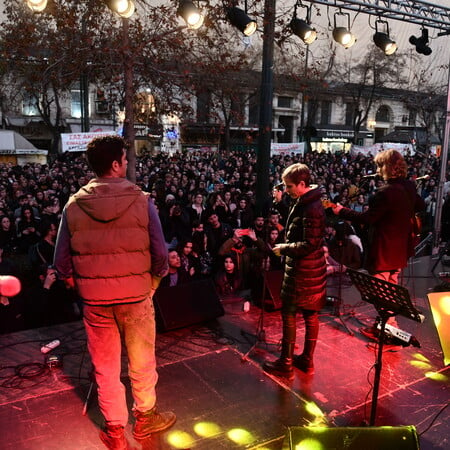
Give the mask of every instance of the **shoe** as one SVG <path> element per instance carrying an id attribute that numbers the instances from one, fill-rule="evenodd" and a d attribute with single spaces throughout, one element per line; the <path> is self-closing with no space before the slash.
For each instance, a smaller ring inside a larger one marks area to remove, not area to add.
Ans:
<path id="1" fill-rule="evenodd" d="M 313 360 L 303 355 L 299 355 L 294 357 L 293 365 L 300 370 L 306 374 L 311 375 L 314 373 L 314 367 Z"/>
<path id="2" fill-rule="evenodd" d="M 360 328 L 359 330 L 362 335 L 374 341 L 378 342 L 379 336 L 379 330 L 374 326 L 366 328 Z"/>
<path id="3" fill-rule="evenodd" d="M 293 380 L 294 374 L 292 363 L 292 358 L 286 359 L 288 358 L 280 358 L 272 362 L 266 362 L 262 365 L 264 371 L 275 376 L 288 379 L 289 380 Z"/>
<path id="4" fill-rule="evenodd" d="M 100 438 L 107 448 L 111 450 L 127 450 L 130 448 L 126 439 L 124 431 L 124 427 L 120 425 L 106 425 L 104 430 L 100 431 Z"/>
<path id="5" fill-rule="evenodd" d="M 137 440 L 146 438 L 152 434 L 166 430 L 174 424 L 176 420 L 176 415 L 172 412 L 166 412 L 158 413 L 155 407 L 146 412 L 135 411 L 134 413 L 136 420 L 133 430 L 133 435 Z"/>

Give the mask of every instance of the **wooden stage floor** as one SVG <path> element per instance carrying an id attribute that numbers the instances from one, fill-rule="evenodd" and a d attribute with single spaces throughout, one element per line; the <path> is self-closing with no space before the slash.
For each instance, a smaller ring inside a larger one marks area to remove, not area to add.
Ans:
<path id="1" fill-rule="evenodd" d="M 240 303 L 225 304 L 226 315 L 208 323 L 192 325 L 178 330 L 158 334 L 157 345 L 159 380 L 157 388 L 159 410 L 172 409 L 177 415 L 177 421 L 172 429 L 139 443 L 132 439 L 132 417 L 126 429 L 127 436 L 134 449 L 282 449 L 286 432 L 313 425 L 342 429 L 349 433 L 368 422 L 370 417 L 376 350 L 358 331 L 361 326 L 371 325 L 376 314 L 374 307 L 362 301 L 356 289 L 343 280 L 341 317 L 336 317 L 332 302 L 322 311 L 320 334 L 315 357 L 315 374 L 309 377 L 296 369 L 294 381 L 289 382 L 266 375 L 260 367 L 263 360 L 277 358 L 282 330 L 279 311 L 261 313 L 260 308 L 252 305 L 249 312 L 244 312 Z M 104 448 L 97 435 L 102 422 L 94 390 L 87 405 L 87 415 L 82 414 L 90 383 L 89 374 L 91 364 L 87 351 L 82 321 L 0 335 L 0 430 L 3 449 L 99 449 Z M 384 352 L 375 426 L 412 426 L 416 428 L 421 450 L 450 449 L 449 392 L 450 369 L 444 365 L 442 352 L 426 295 L 439 282 L 429 273 L 435 262 L 428 256 L 412 260 L 402 279 L 417 307 L 426 317 L 424 323 L 417 323 L 402 317 L 398 318 L 400 328 L 414 335 L 420 343 L 420 349 L 409 345 Z M 39 347 L 55 338 L 60 339 L 61 345 L 51 352 L 62 359 L 62 367 L 48 368 Z M 296 353 L 300 352 L 304 326 L 299 319 Z M 256 346 L 252 347 L 260 320 L 265 327 Z M 330 279 L 329 295 L 337 294 L 336 279 Z M 130 393 L 124 358 L 123 381 Z M 299 448 L 345 448 L 325 445 Z M 362 450 L 372 448 L 369 437 Z M 437 266 L 436 273 L 447 269 Z M 129 398 L 130 412 L 133 401 Z"/>

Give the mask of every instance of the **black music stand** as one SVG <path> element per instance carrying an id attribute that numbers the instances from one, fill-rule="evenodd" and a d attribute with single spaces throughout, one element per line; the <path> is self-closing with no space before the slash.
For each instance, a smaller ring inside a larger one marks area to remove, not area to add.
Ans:
<path id="1" fill-rule="evenodd" d="M 363 300 L 374 305 L 381 319 L 381 328 L 379 336 L 379 344 L 378 348 L 377 361 L 375 365 L 375 372 L 371 411 L 370 421 L 369 425 L 374 427 L 382 365 L 382 357 L 385 334 L 385 326 L 389 317 L 397 315 L 401 315 L 409 319 L 419 322 L 423 322 L 424 317 L 418 312 L 411 302 L 408 290 L 405 287 L 382 280 L 362 272 L 349 269 L 347 271 L 353 283 L 360 293 Z"/>

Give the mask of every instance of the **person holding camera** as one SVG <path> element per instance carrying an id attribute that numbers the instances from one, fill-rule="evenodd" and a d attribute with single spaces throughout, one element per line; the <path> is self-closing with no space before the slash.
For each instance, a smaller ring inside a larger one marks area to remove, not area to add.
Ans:
<path id="1" fill-rule="evenodd" d="M 110 449 L 129 448 L 123 429 L 128 422 L 128 410 L 124 386 L 121 382 L 121 341 L 124 340 L 128 357 L 128 370 L 134 402 L 134 415 L 136 419 L 132 433 L 136 439 L 145 439 L 151 434 L 165 430 L 174 424 L 176 417 L 172 412 L 159 413 L 156 408 L 156 385 L 158 377 L 156 369 L 155 344 L 156 332 L 153 296 L 162 278 L 168 271 L 167 252 L 161 225 L 153 202 L 148 194 L 126 179 L 127 168 L 126 143 L 121 137 L 109 135 L 93 139 L 88 145 L 86 153 L 87 159 L 96 176 L 71 197 L 64 208 L 56 242 L 55 263 L 58 273 L 68 286 L 75 286 L 84 304 L 84 320 L 88 346 L 98 390 L 99 407 L 105 419 L 105 428 L 100 434 L 101 441 Z"/>

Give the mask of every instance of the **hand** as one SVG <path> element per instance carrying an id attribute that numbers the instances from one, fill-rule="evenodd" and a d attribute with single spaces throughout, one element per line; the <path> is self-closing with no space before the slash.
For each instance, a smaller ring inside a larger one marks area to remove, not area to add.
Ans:
<path id="1" fill-rule="evenodd" d="M 272 248 L 272 252 L 277 256 L 281 256 L 281 246 L 277 244 L 278 245 L 276 245 Z"/>
<path id="2" fill-rule="evenodd" d="M 75 284 L 73 276 L 68 278 L 64 279 L 64 283 L 67 289 L 75 289 Z"/>
<path id="3" fill-rule="evenodd" d="M 57 278 L 55 270 L 48 270 L 47 273 L 46 277 L 44 281 L 43 286 L 46 289 L 50 289 L 52 285 L 53 285 Z"/>
<path id="4" fill-rule="evenodd" d="M 249 238 L 253 240 L 254 241 L 258 240 L 257 239 L 255 231 L 253 229 L 249 229 L 248 232 L 248 234 Z"/>
<path id="5" fill-rule="evenodd" d="M 338 204 L 333 208 L 332 209 L 333 213 L 336 215 L 340 214 L 339 213 L 343 208 L 344 207 L 340 204 Z"/>

